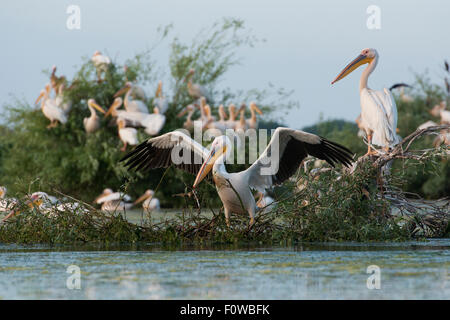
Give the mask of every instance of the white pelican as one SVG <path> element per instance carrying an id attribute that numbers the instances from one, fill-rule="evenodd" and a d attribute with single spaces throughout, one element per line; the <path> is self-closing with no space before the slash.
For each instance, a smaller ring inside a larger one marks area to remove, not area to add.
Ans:
<path id="1" fill-rule="evenodd" d="M 158 86 L 156 91 L 155 96 L 153 103 L 154 107 L 156 107 L 159 109 L 159 113 L 163 114 L 168 110 L 169 104 L 167 99 L 163 96 L 162 91 L 162 81 L 159 81 Z"/>
<path id="2" fill-rule="evenodd" d="M 142 170 L 173 166 L 196 175 L 193 189 L 211 172 L 220 198 L 224 206 L 226 221 L 229 226 L 229 218 L 231 213 L 248 213 L 250 217 L 250 224 L 253 224 L 256 205 L 251 189 L 255 189 L 261 192 L 275 185 L 280 184 L 294 174 L 303 160 L 308 154 L 325 160 L 333 166 L 337 163 L 342 163 L 348 166 L 352 164 L 352 153 L 347 148 L 313 134 L 293 129 L 280 127 L 276 129 L 267 147 L 258 159 L 246 170 L 234 173 L 227 173 L 225 165 L 225 161 L 232 151 L 231 141 L 226 135 L 215 138 L 209 150 L 183 133 L 178 131 L 170 132 L 143 142 L 121 160 L 131 169 Z M 179 158 L 172 155 L 174 154 L 183 155 Z M 203 165 L 198 162 L 199 158 L 203 160 Z"/>
<path id="3" fill-rule="evenodd" d="M 152 211 L 156 211 L 160 209 L 160 203 L 159 199 L 154 197 L 155 192 L 153 190 L 149 189 L 148 189 L 143 195 L 134 202 L 134 204 L 137 204 L 143 201 L 142 208 L 148 212 Z"/>
<path id="4" fill-rule="evenodd" d="M 106 113 L 105 118 L 111 114 L 112 116 L 126 121 L 126 123 L 134 127 L 144 127 L 144 131 L 149 135 L 156 135 L 160 132 L 163 127 L 165 123 L 166 119 L 165 115 L 160 114 L 158 108 L 154 107 L 154 113 L 151 114 L 138 112 L 131 112 L 123 110 L 117 110 L 122 104 L 122 99 L 119 97 L 114 99 L 114 102 Z"/>
<path id="5" fill-rule="evenodd" d="M 91 60 L 94 65 L 96 69 L 98 81 L 100 82 L 102 81 L 101 76 L 101 74 L 106 72 L 111 61 L 109 57 L 105 55 L 102 55 L 100 51 L 95 51 L 91 59 Z"/>
<path id="6" fill-rule="evenodd" d="M 118 127 L 118 132 L 120 139 L 123 143 L 123 148 L 122 146 L 121 151 L 125 151 L 127 147 L 128 144 L 133 146 L 138 144 L 137 134 L 137 130 L 135 128 L 131 128 L 125 127 L 125 120 L 119 118 L 117 121 Z"/>
<path id="7" fill-rule="evenodd" d="M 223 135 L 228 128 L 226 120 L 227 116 L 223 105 L 221 104 L 218 109 L 219 109 L 218 114 L 219 112 L 219 119 L 220 120 L 216 121 L 212 119 L 207 123 L 207 127 L 212 129 L 216 129 L 220 130 Z M 210 113 L 210 109 L 208 112 Z"/>
<path id="8" fill-rule="evenodd" d="M 13 210 L 15 206 L 18 202 L 17 199 L 13 198 L 6 198 L 7 188 L 2 186 L 0 186 L 0 213 L 8 213 L 12 210 Z"/>
<path id="9" fill-rule="evenodd" d="M 446 110 L 446 101 L 444 100 L 439 104 L 434 106 L 430 112 L 433 116 L 442 118 L 441 119 L 441 124 L 450 124 L 450 111 Z"/>
<path id="10" fill-rule="evenodd" d="M 36 100 L 35 104 L 38 104 L 40 100 L 42 100 L 41 105 L 41 109 L 46 118 L 47 118 L 51 121 L 47 128 L 51 128 L 56 126 L 58 121 L 64 125 L 67 121 L 67 116 L 63 109 L 59 108 L 56 103 L 54 99 L 50 99 L 49 95 L 51 89 L 50 84 L 46 84 L 45 90 L 41 90 L 41 92 L 39 96 Z"/>
<path id="11" fill-rule="evenodd" d="M 153 190 L 148 190 L 140 197 L 135 201 L 131 203 L 131 197 L 127 195 L 120 192 L 113 192 L 110 188 L 106 188 L 100 196 L 95 199 L 95 203 L 101 204 L 101 210 L 109 212 L 121 211 L 125 211 L 131 209 L 140 202 L 144 201 L 143 207 L 146 211 L 151 206 L 157 204 L 157 209 L 159 209 L 159 200 L 155 198 L 152 203 L 151 198 L 154 194 Z"/>
<path id="12" fill-rule="evenodd" d="M 359 56 L 346 66 L 337 77 L 333 80 L 332 84 L 343 78 L 362 65 L 368 63 L 367 67 L 362 74 L 359 87 L 360 92 L 361 114 L 361 124 L 366 132 L 368 143 L 368 155 L 377 153 L 371 151 L 372 144 L 384 147 L 387 150 L 399 142 L 399 138 L 396 133 L 397 123 L 397 108 L 391 92 L 384 87 L 384 91 L 375 91 L 367 87 L 368 78 L 375 68 L 378 62 L 378 52 L 374 49 L 363 49 Z"/>
<path id="13" fill-rule="evenodd" d="M 267 212 L 268 211 L 272 210 L 275 206 L 275 200 L 265 192 L 258 192 L 259 199 L 257 200 L 256 205 L 258 208 L 262 209 Z"/>
<path id="14" fill-rule="evenodd" d="M 240 116 L 239 120 L 235 122 L 235 130 L 241 130 L 246 131 L 248 127 L 247 120 L 246 122 L 245 115 L 245 111 L 246 105 L 244 104 L 243 103 L 239 111 Z"/>
<path id="15" fill-rule="evenodd" d="M 109 188 L 105 188 L 101 194 L 96 198 L 95 197 L 94 203 L 99 204 L 106 202 L 106 201 L 123 199 L 124 201 L 129 202 L 131 201 L 131 197 L 128 195 L 121 192 L 115 192 L 111 189 Z"/>
<path id="16" fill-rule="evenodd" d="M 195 110 L 195 106 L 191 104 L 187 106 L 176 116 L 179 117 L 179 118 L 183 116 L 187 113 L 187 117 L 185 122 L 184 122 L 183 126 L 185 129 L 192 130 L 194 126 L 194 124 L 192 118 L 193 113 L 194 115 Z"/>
<path id="17" fill-rule="evenodd" d="M 68 100 L 67 97 L 64 97 L 65 84 L 64 83 L 58 86 L 58 92 L 56 95 L 54 100 L 57 106 L 63 110 L 66 115 L 70 112 L 72 105 L 72 101 Z"/>
<path id="18" fill-rule="evenodd" d="M 187 84 L 188 94 L 196 100 L 200 99 L 201 97 L 205 97 L 206 101 L 210 101 L 208 93 L 205 87 L 199 84 L 195 83 L 192 82 L 193 74 L 194 76 L 195 71 L 194 69 L 190 69 L 184 81 L 188 83 Z"/>
<path id="19" fill-rule="evenodd" d="M 228 107 L 229 112 L 229 116 L 227 122 L 226 120 L 226 124 L 227 128 L 234 129 L 235 129 L 236 125 L 236 118 L 238 113 L 236 112 L 236 108 L 235 104 L 230 104 Z"/>
<path id="20" fill-rule="evenodd" d="M 113 97 L 117 97 L 125 93 L 125 96 L 123 101 L 125 108 L 128 112 L 132 112 L 149 113 L 147 105 L 141 100 L 135 99 L 133 99 L 131 94 L 134 85 L 130 82 L 127 82 L 124 87 L 117 92 Z"/>
<path id="21" fill-rule="evenodd" d="M 262 111 L 258 108 L 255 102 L 251 102 L 250 104 L 251 118 L 246 120 L 247 124 L 248 127 L 252 129 L 258 129 L 258 120 L 256 114 L 257 113 L 260 115 L 262 115 Z"/>
<path id="22" fill-rule="evenodd" d="M 87 117 L 83 119 L 84 128 L 87 133 L 93 133 L 98 130 L 100 126 L 100 122 L 99 118 L 96 113 L 95 110 L 96 109 L 100 112 L 104 114 L 105 114 L 105 111 L 96 103 L 94 99 L 89 99 L 87 104 L 91 114 L 90 117 Z"/>
<path id="23" fill-rule="evenodd" d="M 50 78 L 50 82 L 51 86 L 54 91 L 56 95 L 60 92 L 60 87 L 65 85 L 67 82 L 65 76 L 59 76 L 61 77 L 56 76 L 56 66 L 53 66 L 52 68 L 52 72 Z"/>

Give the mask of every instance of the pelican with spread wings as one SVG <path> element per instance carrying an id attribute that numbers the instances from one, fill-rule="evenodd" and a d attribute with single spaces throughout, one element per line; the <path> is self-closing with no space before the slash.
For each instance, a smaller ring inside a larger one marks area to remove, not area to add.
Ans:
<path id="1" fill-rule="evenodd" d="M 294 129 L 279 127 L 275 131 L 267 147 L 257 160 L 246 170 L 234 173 L 227 173 L 225 165 L 226 158 L 232 154 L 232 147 L 231 140 L 226 136 L 218 136 L 213 142 L 209 150 L 182 132 L 175 131 L 147 140 L 139 145 L 122 159 L 129 169 L 144 170 L 173 166 L 188 172 L 196 176 L 193 188 L 197 187 L 204 178 L 212 175 L 219 196 L 223 203 L 227 225 L 229 226 L 229 218 L 231 213 L 249 213 L 251 226 L 254 222 L 256 204 L 251 189 L 255 189 L 261 192 L 268 188 L 282 183 L 296 172 L 304 158 L 310 155 L 325 160 L 334 167 L 337 162 L 348 166 L 352 165 L 352 152 L 343 146 L 316 135 Z"/>

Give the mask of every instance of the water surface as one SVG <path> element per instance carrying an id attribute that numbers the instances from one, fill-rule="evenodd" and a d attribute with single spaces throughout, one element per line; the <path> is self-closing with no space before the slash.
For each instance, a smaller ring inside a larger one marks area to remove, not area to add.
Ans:
<path id="1" fill-rule="evenodd" d="M 243 247 L 185 248 L 170 249 L 149 245 L 101 247 L 92 246 L 66 247 L 0 245 L 0 298 L 5 299 L 450 299 L 450 238 L 425 242 L 359 244 L 355 243 L 321 244 L 303 244 L 295 247 L 265 248 L 250 246 Z M 77 265 L 80 269 L 81 289 L 68 289 L 66 281 L 72 275 L 66 272 L 69 265 Z M 367 279 L 372 275 L 367 273 L 367 267 L 374 264 L 380 268 L 380 289 L 367 289 Z"/>

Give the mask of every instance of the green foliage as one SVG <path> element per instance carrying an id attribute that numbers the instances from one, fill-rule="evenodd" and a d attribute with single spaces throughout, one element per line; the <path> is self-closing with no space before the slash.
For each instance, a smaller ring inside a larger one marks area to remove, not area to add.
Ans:
<path id="1" fill-rule="evenodd" d="M 154 170 L 145 175 L 128 173 L 118 161 L 124 154 L 118 150 L 121 145 L 115 123 L 101 116 L 101 129 L 93 134 L 86 134 L 83 125 L 83 118 L 88 116 L 87 99 L 92 98 L 105 109 L 113 103 L 113 95 L 128 81 L 137 81 L 139 85 L 155 85 L 159 77 L 158 65 L 152 58 L 152 49 L 125 61 L 126 69 L 114 60 L 109 66 L 102 82 L 98 82 L 96 71 L 89 58 L 85 57 L 74 78 L 69 81 L 64 92 L 65 100 L 73 102 L 67 124 L 50 129 L 45 128 L 49 122 L 40 110 L 23 101 L 16 100 L 4 106 L 3 120 L 7 125 L 0 128 L 3 137 L 0 143 L 0 185 L 7 185 L 9 195 L 18 195 L 39 190 L 54 194 L 55 190 L 89 202 L 106 187 L 116 190 L 122 187 L 132 196 L 140 195 L 148 188 L 155 189 L 163 207 L 175 207 L 184 205 L 183 199 L 171 195 L 185 192 L 195 178 L 173 168 L 166 170 Z M 238 63 L 237 49 L 243 46 L 252 46 L 259 41 L 245 27 L 241 20 L 225 19 L 199 33 L 190 45 L 185 44 L 175 37 L 170 42 L 171 52 L 169 58 L 170 77 L 163 85 L 163 93 L 170 101 L 166 117 L 166 123 L 161 133 L 169 132 L 182 127 L 183 119 L 176 117 L 180 110 L 193 101 L 188 95 L 184 79 L 190 68 L 195 68 L 195 82 L 203 84 L 209 89 L 216 104 L 212 105 L 215 113 L 219 103 L 238 102 L 234 100 L 243 97 L 256 100 L 268 117 L 275 106 L 279 109 L 293 107 L 292 101 L 286 101 L 290 94 L 273 87 L 262 91 L 254 89 L 247 93 L 233 92 L 229 89 L 218 90 L 218 84 L 230 67 Z M 201 189 L 216 206 L 220 204 L 215 190 L 203 183 Z M 159 30 L 161 38 L 155 43 L 155 47 L 171 36 L 172 28 L 168 26 Z M 148 137 L 140 128 L 138 139 L 142 141 Z M 146 102 L 152 111 L 153 96 Z M 165 172 L 164 181 L 160 180 Z"/>

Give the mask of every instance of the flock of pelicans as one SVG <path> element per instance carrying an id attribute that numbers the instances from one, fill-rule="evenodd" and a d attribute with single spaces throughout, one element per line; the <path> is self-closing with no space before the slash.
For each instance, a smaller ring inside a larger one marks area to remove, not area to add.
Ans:
<path id="1" fill-rule="evenodd" d="M 206 178 L 212 179 L 223 204 L 226 221 L 229 226 L 231 213 L 249 214 L 251 226 L 254 222 L 256 210 L 273 204 L 273 199 L 266 195 L 266 190 L 282 183 L 293 175 L 306 157 L 311 156 L 327 162 L 333 167 L 338 163 L 351 168 L 353 161 L 353 153 L 345 147 L 322 137 L 299 130 L 280 127 L 276 129 L 269 143 L 258 159 L 247 169 L 240 172 L 228 173 L 225 166 L 226 159 L 231 155 L 233 145 L 228 136 L 224 135 L 226 129 L 242 130 L 258 128 L 257 114 L 263 114 L 254 102 L 250 103 L 251 118 L 246 120 L 244 116 L 246 105 L 242 104 L 239 109 L 233 104 L 229 105 L 227 114 L 223 105 L 218 107 L 219 120 L 213 117 L 206 88 L 192 81 L 195 72 L 192 68 L 185 77 L 186 90 L 194 100 L 177 117 L 187 116 L 184 125 L 185 129 L 191 129 L 194 124 L 192 117 L 199 108 L 202 128 L 218 129 L 222 134 L 214 139 L 209 149 L 203 146 L 181 131 L 174 131 L 151 138 L 138 145 L 137 134 L 135 127 L 143 127 L 147 134 L 156 136 L 165 124 L 165 113 L 170 105 L 162 93 L 162 82 L 158 85 L 153 102 L 153 113 L 148 112 L 145 93 L 138 85 L 129 82 L 115 94 L 115 100 L 107 112 L 92 99 L 86 100 L 92 116 L 84 119 L 85 132 L 92 133 L 100 127 L 95 110 L 116 119 L 119 136 L 123 143 L 123 151 L 130 145 L 137 146 L 121 160 L 129 170 L 146 170 L 173 166 L 197 176 L 193 185 L 193 191 Z M 361 113 L 356 122 L 362 135 L 367 138 L 368 149 L 367 156 L 388 151 L 402 140 L 397 133 L 397 108 L 390 89 L 379 91 L 368 88 L 368 79 L 379 61 L 379 55 L 375 49 L 364 49 L 357 57 L 346 66 L 332 82 L 333 84 L 347 76 L 361 65 L 367 64 L 360 79 L 359 88 L 361 103 Z M 49 128 L 54 127 L 59 122 L 65 124 L 71 104 L 63 98 L 65 79 L 55 75 L 56 68 L 53 68 L 50 82 L 41 93 L 37 101 L 41 101 L 42 112 L 50 121 Z M 126 210 L 142 202 L 144 209 L 149 211 L 159 209 L 159 200 L 154 197 L 154 193 L 151 189 L 132 203 L 129 196 L 106 188 L 95 201 L 104 211 Z M 29 205 L 48 206 L 49 203 L 64 211 L 68 206 L 43 192 L 31 194 Z M 96 68 L 98 81 L 103 81 L 102 76 L 111 60 L 97 51 L 91 59 Z M 6 188 L 0 190 L 0 210 L 8 213 L 4 220 L 15 214 L 13 200 L 5 198 Z M 450 124 L 450 114 L 444 102 L 431 110 L 432 115 L 441 117 L 442 123 Z M 189 161 L 173 162 L 172 155 L 174 148 L 190 155 Z M 448 145 L 450 141 L 448 131 L 441 133 L 440 142 Z M 407 102 L 409 98 L 403 91 L 403 83 L 390 88 L 401 87 L 400 98 Z M 255 200 L 252 190 L 259 191 L 259 200 Z M 427 121 L 421 128 L 437 124 Z M 192 159 L 196 157 L 202 159 L 201 163 L 197 163 Z M 55 97 L 51 99 L 50 95 L 52 88 L 55 92 Z M 79 208 L 80 204 L 72 203 L 70 205 Z M 375 149 L 374 145 L 381 146 L 380 150 Z M 274 152 L 276 146 L 278 153 Z M 123 103 L 124 109 L 120 109 Z"/>

